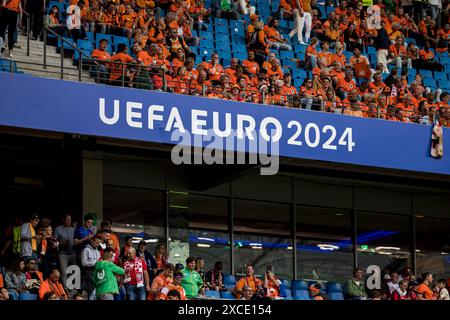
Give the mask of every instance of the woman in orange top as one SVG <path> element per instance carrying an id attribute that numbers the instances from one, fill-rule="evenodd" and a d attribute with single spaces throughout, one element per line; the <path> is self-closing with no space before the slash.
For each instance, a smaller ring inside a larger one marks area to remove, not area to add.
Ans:
<path id="1" fill-rule="evenodd" d="M 248 54 L 248 59 L 243 61 L 242 64 L 246 73 L 251 77 L 256 77 L 259 73 L 259 66 L 257 62 L 253 60 L 255 59 L 255 55 L 253 51 L 249 51 Z"/>
<path id="2" fill-rule="evenodd" d="M 159 269 L 163 269 L 165 268 L 167 264 L 166 249 L 164 245 L 164 244 L 161 243 L 157 245 L 155 249 L 155 253 L 154 257 L 157 263 L 157 267 L 159 271 Z"/>
<path id="3" fill-rule="evenodd" d="M 312 79 L 308 78 L 306 78 L 303 84 L 300 88 L 300 94 L 302 97 L 301 102 L 305 109 L 311 110 L 313 102 L 315 98 L 321 98 L 321 97 L 317 95 L 317 91 L 313 88 L 313 83 Z"/>
<path id="4" fill-rule="evenodd" d="M 335 93 L 332 88 L 331 88 L 326 91 L 326 96 L 323 102 L 323 107 L 326 112 L 339 113 L 343 112 L 342 111 L 342 103 L 339 97 L 336 96 Z"/>
<path id="5" fill-rule="evenodd" d="M 177 74 L 179 68 L 185 65 L 186 59 L 184 51 L 181 47 L 177 51 L 177 55 L 172 61 L 172 67 L 175 74 Z"/>
<path id="6" fill-rule="evenodd" d="M 3 12 L 1 13 L 0 26 L 0 37 L 3 37 L 7 29 L 9 34 L 8 41 L 9 57 L 12 58 L 13 56 L 14 38 L 12 35 L 16 33 L 17 25 L 22 25 L 22 6 L 20 0 L 1 0 L 1 7 L 3 7 Z"/>
<path id="7" fill-rule="evenodd" d="M 186 67 L 182 66 L 183 67 L 178 68 L 177 73 L 177 77 L 173 80 L 175 80 L 175 93 L 183 94 L 187 94 L 188 92 L 187 74 Z"/>

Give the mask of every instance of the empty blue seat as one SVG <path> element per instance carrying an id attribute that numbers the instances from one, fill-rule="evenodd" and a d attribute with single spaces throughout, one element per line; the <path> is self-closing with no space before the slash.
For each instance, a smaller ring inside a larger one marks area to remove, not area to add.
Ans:
<path id="1" fill-rule="evenodd" d="M 127 44 L 125 45 L 130 46 L 130 42 L 128 38 L 127 37 L 117 36 L 113 36 L 113 39 L 114 47 L 117 49 L 118 44 Z"/>
<path id="2" fill-rule="evenodd" d="M 310 296 L 309 295 L 309 291 L 307 290 L 293 290 L 293 296 L 294 300 L 311 300 Z"/>
<path id="3" fill-rule="evenodd" d="M 307 46 L 296 43 L 293 47 L 294 47 L 294 51 L 297 52 L 304 52 L 302 53 L 306 52 Z"/>
<path id="4" fill-rule="evenodd" d="M 201 40 L 200 43 L 200 48 L 210 48 L 210 49 L 214 48 L 214 41 L 212 40 Z"/>
<path id="5" fill-rule="evenodd" d="M 226 284 L 230 284 L 235 285 L 236 283 L 236 279 L 234 275 L 228 274 L 224 274 L 223 277 L 223 283 Z"/>
<path id="6" fill-rule="evenodd" d="M 15 72 L 17 72 L 17 65 L 15 61 L 11 60 L 0 59 L 0 71 Z"/>
<path id="7" fill-rule="evenodd" d="M 84 49 L 91 50 L 91 52 L 94 48 L 92 41 L 79 39 L 77 43 L 77 47 L 80 49 Z"/>
<path id="8" fill-rule="evenodd" d="M 222 58 L 221 56 L 221 62 L 222 66 L 226 68 L 227 67 L 231 65 L 231 58 Z"/>
<path id="9" fill-rule="evenodd" d="M 222 298 L 220 296 L 220 292 L 213 290 L 206 290 L 205 293 L 206 297 L 214 298 L 218 299 Z"/>
<path id="10" fill-rule="evenodd" d="M 439 81 L 440 80 L 447 80 L 447 74 L 443 72 L 434 72 L 434 79 Z"/>
<path id="11" fill-rule="evenodd" d="M 63 38 L 68 42 L 62 41 L 62 40 L 58 38 L 57 47 L 57 52 L 60 52 L 61 48 L 61 46 L 63 46 L 65 51 L 74 51 L 73 47 L 70 44 L 74 45 L 75 45 L 75 43 L 72 38 Z M 71 43 L 69 44 L 67 43 Z"/>
<path id="12" fill-rule="evenodd" d="M 82 58 L 84 59 L 88 59 L 88 57 L 91 57 L 93 49 L 84 49 L 78 48 L 85 54 Z M 73 58 L 74 63 L 76 64 L 81 55 L 79 52 L 80 51 L 75 50 Z"/>
<path id="13" fill-rule="evenodd" d="M 437 81 L 431 78 L 424 78 L 423 81 L 424 86 L 426 87 L 435 88 L 437 86 L 436 82 Z"/>
<path id="14" fill-rule="evenodd" d="M 38 300 L 38 296 L 36 294 L 24 293 L 20 293 L 19 298 L 19 300 L 28 301 Z"/>
<path id="15" fill-rule="evenodd" d="M 224 25 L 217 25 L 216 24 L 215 29 L 216 34 L 221 34 L 229 36 L 227 35 L 229 35 L 229 31 L 228 26 Z M 222 38 L 222 36 L 217 37 L 220 38 Z"/>
<path id="16" fill-rule="evenodd" d="M 216 18 L 218 17 L 214 18 L 214 23 L 216 26 L 219 25 L 223 25 L 228 26 L 228 22 L 227 19 L 223 18 Z"/>
<path id="17" fill-rule="evenodd" d="M 197 65 L 202 63 L 203 61 L 202 56 L 198 55 L 197 55 L 195 59 L 195 64 Z"/>
<path id="18" fill-rule="evenodd" d="M 293 77 L 298 78 L 306 78 L 307 76 L 307 72 L 305 70 L 297 68 L 296 68 L 292 70 L 292 73 Z M 297 280 L 295 281 L 299 281 L 301 280 Z"/>
<path id="19" fill-rule="evenodd" d="M 343 292 L 343 288 L 341 284 L 336 282 L 328 282 L 326 285 L 326 287 L 327 293 L 334 292 Z"/>
<path id="20" fill-rule="evenodd" d="M 233 43 L 232 46 L 233 51 L 236 52 L 246 53 L 247 51 L 247 49 L 245 45 Z"/>
<path id="21" fill-rule="evenodd" d="M 211 57 L 211 56 L 214 51 L 213 49 L 207 48 L 202 48 L 204 47 L 200 48 L 200 50 L 199 55 L 203 57 L 206 57 L 207 59 Z"/>
<path id="22" fill-rule="evenodd" d="M 235 300 L 236 298 L 232 292 L 228 291 L 223 291 L 221 294 L 222 299 L 226 299 Z"/>
<path id="23" fill-rule="evenodd" d="M 232 56 L 230 51 L 228 50 L 218 50 L 217 52 L 220 58 L 222 58 L 226 59 L 231 60 Z"/>
<path id="24" fill-rule="evenodd" d="M 247 58 L 247 53 L 237 52 L 233 52 L 233 57 L 239 59 L 241 61 L 246 60 Z"/>
<path id="25" fill-rule="evenodd" d="M 95 43 L 94 33 L 92 32 L 86 32 L 86 36 L 89 41 L 93 44 Z"/>
<path id="26" fill-rule="evenodd" d="M 291 51 L 280 51 L 280 58 L 283 59 L 289 59 L 294 58 L 294 53 Z"/>
<path id="27" fill-rule="evenodd" d="M 293 291 L 300 290 L 308 290 L 308 284 L 303 280 L 292 280 L 291 284 L 292 288 Z"/>
<path id="28" fill-rule="evenodd" d="M 450 57 L 446 56 L 441 56 L 440 59 L 441 64 L 448 65 L 450 64 Z"/>
<path id="29" fill-rule="evenodd" d="M 216 42 L 216 47 L 217 51 L 227 51 L 229 53 L 231 52 L 229 43 L 224 43 Z"/>
<path id="30" fill-rule="evenodd" d="M 285 291 L 285 296 L 283 298 L 286 300 L 293 300 L 292 291 L 290 289 L 286 288 Z"/>
<path id="31" fill-rule="evenodd" d="M 206 31 L 200 31 L 200 34 L 199 35 L 201 40 L 212 40 L 210 41 L 214 40 L 214 37 L 212 32 Z"/>
<path id="32" fill-rule="evenodd" d="M 407 44 L 411 43 L 416 44 L 416 40 L 413 38 L 406 38 L 405 41 Z"/>
<path id="33" fill-rule="evenodd" d="M 375 47 L 371 46 L 370 46 L 366 49 L 368 49 L 368 53 L 369 55 L 371 54 L 375 54 L 376 56 L 377 51 Z"/>
<path id="34" fill-rule="evenodd" d="M 229 20 L 229 24 L 230 28 L 236 27 L 240 28 L 244 28 L 244 25 L 242 21 L 240 20 Z"/>
<path id="35" fill-rule="evenodd" d="M 423 79 L 430 78 L 434 77 L 433 76 L 433 75 L 432 71 L 428 70 L 419 70 L 417 73 L 421 75 Z"/>
<path id="36" fill-rule="evenodd" d="M 282 59 L 282 65 L 285 67 L 287 67 L 291 69 L 291 70 L 293 69 L 297 69 L 297 63 L 294 61 L 288 59 L 284 59 L 283 61 Z"/>
<path id="37" fill-rule="evenodd" d="M 344 297 L 343 292 L 331 292 L 329 293 L 328 294 L 328 298 L 331 300 L 344 300 Z"/>

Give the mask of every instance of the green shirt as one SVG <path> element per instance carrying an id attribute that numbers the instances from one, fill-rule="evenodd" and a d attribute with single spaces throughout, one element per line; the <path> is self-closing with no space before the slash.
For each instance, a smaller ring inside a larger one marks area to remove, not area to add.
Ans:
<path id="1" fill-rule="evenodd" d="M 231 0 L 221 0 L 221 9 L 226 11 L 230 11 L 231 9 Z"/>
<path id="2" fill-rule="evenodd" d="M 200 275 L 197 271 L 184 268 L 186 269 L 182 269 L 183 277 L 181 281 L 181 286 L 185 289 L 187 298 L 190 299 L 194 298 L 198 296 L 199 291 L 203 285 L 203 283 L 202 279 Z"/>
<path id="3" fill-rule="evenodd" d="M 95 285 L 96 289 L 96 295 L 111 293 L 119 293 L 117 280 L 115 274 L 122 275 L 125 273 L 123 268 L 119 267 L 112 262 L 108 261 L 103 261 L 101 260 L 96 263 L 95 268 L 93 275 Z"/>

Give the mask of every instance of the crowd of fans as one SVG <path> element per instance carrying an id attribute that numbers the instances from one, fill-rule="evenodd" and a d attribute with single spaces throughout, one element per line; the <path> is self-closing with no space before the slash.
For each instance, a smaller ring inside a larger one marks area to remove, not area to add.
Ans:
<path id="1" fill-rule="evenodd" d="M 11 261 L 8 269 L 0 267 L 0 300 L 17 300 L 24 299 L 24 295 L 35 295 L 41 300 L 177 300 L 200 299 L 210 297 L 220 297 L 219 292 L 229 292 L 228 298 L 244 300 L 267 299 L 283 299 L 289 296 L 286 292 L 291 289 L 289 284 L 280 280 L 268 265 L 263 277 L 256 276 L 252 265 L 246 265 L 246 273 L 231 288 L 224 285 L 223 262 L 216 261 L 213 268 L 206 272 L 204 258 L 187 257 L 184 265 L 179 263 L 175 265 L 169 262 L 164 245 L 158 244 L 153 255 L 147 249 L 147 241 L 141 240 L 135 248 L 132 236 L 127 236 L 124 243 L 120 243 L 119 239 L 112 229 L 112 221 L 107 219 L 101 223 L 99 231 L 94 232 L 92 215 L 86 215 L 81 226 L 73 227 L 71 215 L 65 215 L 61 224 L 53 230 L 50 219 L 41 219 L 36 215 L 32 215 L 29 221 L 24 223 L 18 219 L 5 232 L 7 240 L 0 254 L 1 262 Z M 434 283 L 431 273 L 425 273 L 418 280 L 407 267 L 399 276 L 396 272 L 385 273 L 382 289 L 370 291 L 370 299 L 411 300 L 450 300 L 447 288 L 450 280 L 440 279 Z M 346 299 L 369 299 L 363 274 L 363 270 L 358 268 L 345 285 Z M 309 298 L 315 300 L 328 300 L 327 294 L 323 290 L 321 281 L 309 286 Z M 81 281 L 70 279 L 68 268 L 73 265 L 81 267 Z M 76 288 L 76 282 L 81 282 L 81 288 Z M 217 295 L 207 294 L 216 291 Z"/>
<path id="2" fill-rule="evenodd" d="M 103 33 L 125 36 L 132 41 L 132 48 L 123 43 L 118 44 L 113 55 L 108 40 L 101 40 L 91 56 L 94 61 L 91 74 L 103 83 L 237 101 L 242 101 L 310 109 L 356 116 L 433 125 L 437 123 L 450 127 L 449 94 L 440 89 L 425 87 L 420 70 L 442 71 L 443 67 L 436 59 L 436 54 L 447 53 L 450 31 L 449 16 L 441 0 L 429 6 L 417 1 L 387 1 L 377 0 L 369 7 L 363 5 L 363 1 L 348 0 L 335 1 L 336 9 L 325 16 L 314 0 L 280 0 L 278 13 L 264 21 L 259 18 L 257 9 L 246 0 L 213 0 L 211 6 L 206 8 L 203 0 L 121 0 L 105 1 L 71 0 L 66 13 L 60 13 L 57 6 L 53 6 L 44 19 L 33 19 L 33 38 L 42 37 L 42 23 L 60 34 L 68 33 L 76 42 L 86 37 L 86 32 Z M 247 60 L 231 59 L 230 66 L 222 66 L 219 53 L 213 53 L 210 60 L 200 62 L 196 59 L 197 51 L 191 49 L 203 41 L 194 31 L 211 30 L 211 21 L 217 17 L 245 22 L 245 39 L 248 51 Z M 300 87 L 293 86 L 293 72 L 280 62 L 274 50 L 292 51 L 305 50 L 304 59 L 291 59 L 296 65 L 290 68 L 307 70 L 308 75 Z M 9 33 L 14 33 L 15 20 L 22 9 L 19 0 L 4 1 L 2 17 L 0 36 L 9 28 Z M 280 20 L 293 22 L 294 29 L 284 37 L 280 29 Z M 376 66 L 372 69 L 367 55 L 371 49 L 376 55 Z M 28 7 L 36 16 L 42 13 L 42 3 L 38 8 Z M 13 37 L 9 37 L 8 46 L 11 54 L 14 41 Z M 411 80 L 415 68 L 417 72 Z"/>

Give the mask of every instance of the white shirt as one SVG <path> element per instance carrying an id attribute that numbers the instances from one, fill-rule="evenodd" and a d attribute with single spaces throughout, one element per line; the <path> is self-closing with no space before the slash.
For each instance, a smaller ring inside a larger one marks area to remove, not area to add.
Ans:
<path id="1" fill-rule="evenodd" d="M 440 300 L 450 300 L 450 296 L 448 290 L 446 288 L 442 288 L 444 289 L 441 289 L 439 294 L 440 298 Z"/>
<path id="2" fill-rule="evenodd" d="M 80 18 L 75 15 L 69 15 L 66 20 L 66 24 L 68 29 L 71 30 L 76 29 L 80 29 L 81 27 L 81 22 Z"/>
<path id="3" fill-rule="evenodd" d="M 388 282 L 387 285 L 390 291 L 390 293 L 394 293 L 392 292 L 396 290 L 399 289 L 399 284 L 397 283 Z"/>

